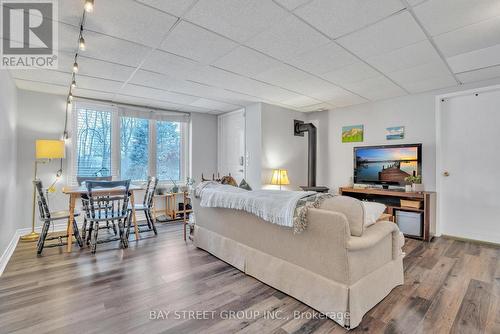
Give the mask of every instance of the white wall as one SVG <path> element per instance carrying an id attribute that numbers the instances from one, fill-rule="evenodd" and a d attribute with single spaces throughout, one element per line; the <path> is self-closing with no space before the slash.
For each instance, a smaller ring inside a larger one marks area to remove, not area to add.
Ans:
<path id="1" fill-rule="evenodd" d="M 0 178 L 0 256 L 4 253 L 11 240 L 14 235 L 17 228 L 17 213 L 15 209 L 16 177 L 17 166 L 16 157 L 17 146 L 16 141 L 17 111 L 17 89 L 7 70 L 0 70 L 0 165 L 2 169 L 2 175 Z"/>
<path id="2" fill-rule="evenodd" d="M 18 172 L 17 178 L 18 182 L 17 191 L 17 228 L 24 228 L 31 227 L 32 211 L 32 200 L 34 171 L 35 143 L 36 139 L 60 139 L 64 129 L 65 100 L 64 96 L 22 90 L 18 90 L 18 120 L 17 143 L 19 148 L 17 156 Z M 67 183 L 66 178 L 68 171 L 67 165 L 68 161 L 66 158 L 63 162 L 63 175 L 61 180 L 56 186 L 57 190 L 54 194 L 49 194 L 48 198 L 51 210 L 68 210 L 68 199 L 60 190 Z M 43 164 L 39 164 L 38 175 L 44 186 L 48 187 L 55 179 L 55 174 L 59 168 L 59 159 Z M 38 211 L 34 216 L 38 218 Z M 68 156 L 68 146 L 66 152 Z M 35 225 L 39 225 L 38 220 Z"/>
<path id="3" fill-rule="evenodd" d="M 262 157 L 261 166 L 262 170 L 261 181 L 266 188 L 279 188 L 276 186 L 268 186 L 271 180 L 273 168 L 287 169 L 290 182 L 290 186 L 283 186 L 282 189 L 299 190 L 299 186 L 307 185 L 307 163 L 308 159 L 307 142 L 307 133 L 304 137 L 294 136 L 294 119 L 306 121 L 307 115 L 303 113 L 280 107 L 263 103 L 262 108 Z"/>
<path id="4" fill-rule="evenodd" d="M 217 116 L 213 115 L 197 113 L 192 113 L 191 118 L 191 129 L 190 133 L 191 137 L 191 175 L 198 183 L 201 179 L 202 172 L 206 178 L 211 178 L 212 174 L 216 173 L 217 169 Z"/>
<path id="5" fill-rule="evenodd" d="M 340 186 L 344 186 L 348 184 L 353 174 L 353 147 L 361 146 L 399 144 L 408 143 L 423 143 L 422 154 L 423 158 L 422 175 L 426 190 L 435 190 L 435 100 L 434 95 L 426 94 L 401 97 L 399 98 L 328 111 L 309 114 L 308 119 L 319 126 L 318 151 L 318 185 L 328 185 L 332 191 L 337 191 Z M 342 126 L 355 125 L 364 124 L 364 141 L 357 143 L 341 143 L 341 137 Z M 385 140 L 385 129 L 392 126 L 405 126 L 405 138 L 401 140 Z"/>

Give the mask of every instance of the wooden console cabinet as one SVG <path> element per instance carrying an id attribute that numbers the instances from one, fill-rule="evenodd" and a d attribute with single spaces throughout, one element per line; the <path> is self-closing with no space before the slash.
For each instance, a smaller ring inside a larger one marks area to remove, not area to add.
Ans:
<path id="1" fill-rule="evenodd" d="M 399 210 L 413 212 L 419 212 L 423 213 L 422 231 L 423 237 L 419 238 L 414 236 L 408 236 L 426 241 L 430 241 L 435 234 L 436 214 L 436 192 L 409 192 L 370 188 L 363 189 L 359 188 L 354 188 L 342 187 L 338 190 L 341 195 L 353 197 L 362 200 L 377 202 L 387 205 L 386 213 L 393 216 L 393 220 L 396 224 L 395 211 Z M 400 206 L 401 199 L 421 202 L 420 208 Z"/>

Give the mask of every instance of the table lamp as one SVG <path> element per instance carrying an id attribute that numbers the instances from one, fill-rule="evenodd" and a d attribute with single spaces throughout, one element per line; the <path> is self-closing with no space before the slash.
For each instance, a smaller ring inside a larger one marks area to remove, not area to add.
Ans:
<path id="1" fill-rule="evenodd" d="M 282 184 L 283 185 L 289 185 L 290 183 L 288 178 L 287 171 L 286 169 L 274 169 L 273 172 L 271 183 L 273 185 L 279 185 L 281 191 Z"/>
<path id="2" fill-rule="evenodd" d="M 62 140 L 36 140 L 35 154 L 34 173 L 34 179 L 37 180 L 37 175 L 38 163 L 44 163 L 49 161 L 52 159 L 63 159 L 65 156 L 65 142 Z M 40 234 L 35 232 L 35 217 L 36 189 L 33 185 L 33 192 L 32 215 L 32 229 L 31 233 L 21 236 L 21 241 L 36 241 Z"/>

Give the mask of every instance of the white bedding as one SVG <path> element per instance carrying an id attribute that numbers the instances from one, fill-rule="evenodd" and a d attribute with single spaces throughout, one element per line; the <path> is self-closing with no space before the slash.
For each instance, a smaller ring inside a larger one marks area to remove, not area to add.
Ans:
<path id="1" fill-rule="evenodd" d="M 200 184 L 196 190 L 196 196 L 201 198 L 200 204 L 202 207 L 223 208 L 242 210 L 255 215 L 266 221 L 279 225 L 294 228 L 294 212 L 298 201 L 302 198 L 316 194 L 315 192 L 297 191 L 259 190 L 250 191 L 227 185 L 222 185 L 215 182 L 208 181 Z"/>

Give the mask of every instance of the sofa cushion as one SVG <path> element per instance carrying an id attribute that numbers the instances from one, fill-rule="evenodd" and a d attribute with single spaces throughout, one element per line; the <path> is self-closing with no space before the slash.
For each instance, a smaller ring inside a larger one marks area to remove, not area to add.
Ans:
<path id="1" fill-rule="evenodd" d="M 321 209 L 339 212 L 345 215 L 348 221 L 350 229 L 350 234 L 353 236 L 362 236 L 364 229 L 365 212 L 361 201 L 351 197 L 338 195 L 331 198 L 326 199 L 320 206 Z"/>

